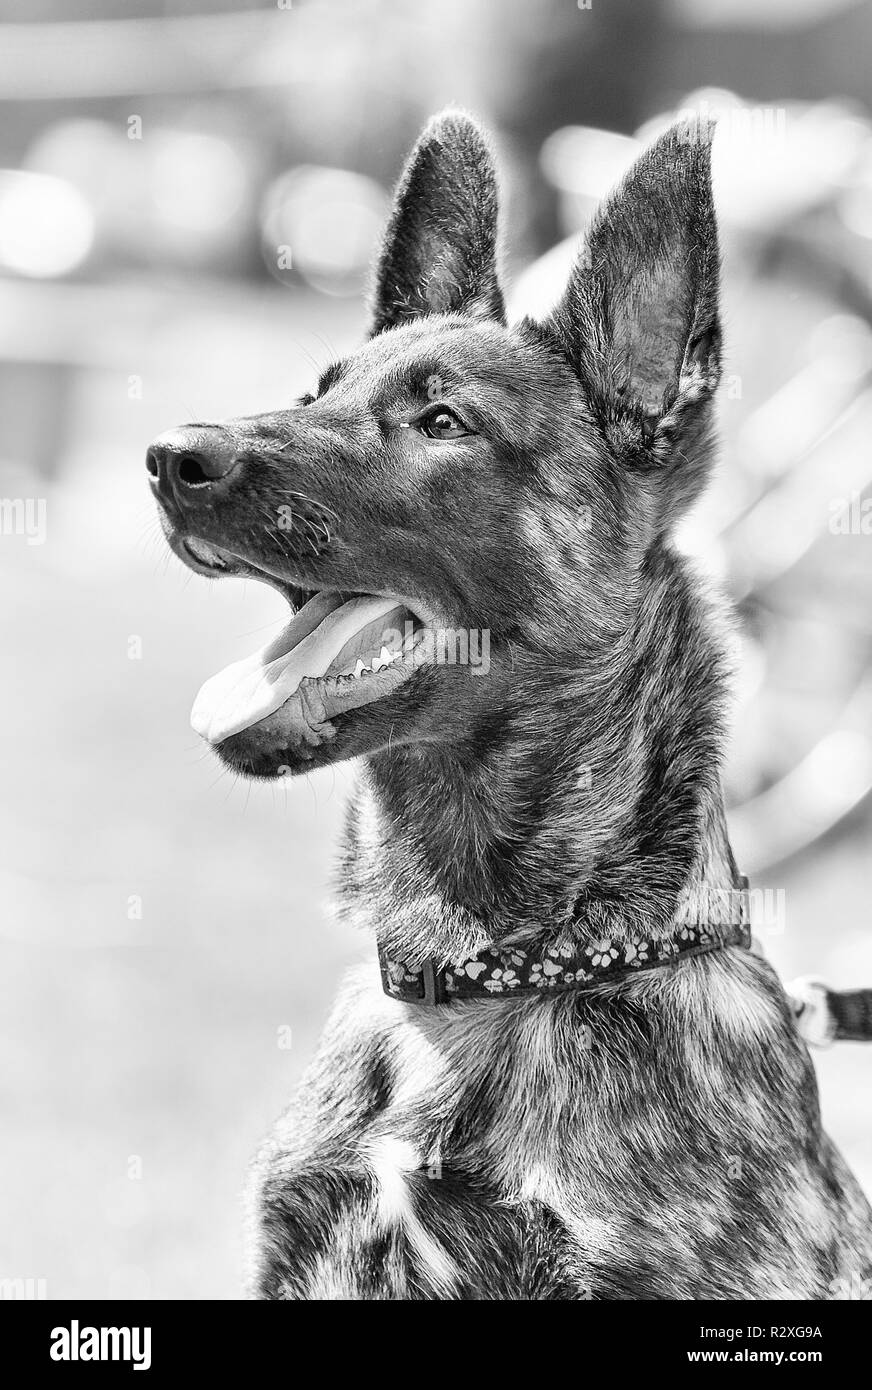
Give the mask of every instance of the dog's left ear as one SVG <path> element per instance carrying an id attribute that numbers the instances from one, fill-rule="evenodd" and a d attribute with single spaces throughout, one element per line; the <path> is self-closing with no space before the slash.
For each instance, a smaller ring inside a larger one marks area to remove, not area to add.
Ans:
<path id="1" fill-rule="evenodd" d="M 372 335 L 408 320 L 431 313 L 459 312 L 505 322 L 505 310 L 496 267 L 497 191 L 493 159 L 479 126 L 464 112 L 449 110 L 434 118 L 425 129 L 410 156 L 398 185 L 376 272 Z"/>
<path id="2" fill-rule="evenodd" d="M 718 312 L 719 257 L 710 173 L 711 122 L 675 125 L 646 150 L 596 215 L 564 296 L 545 326 L 574 364 L 611 445 L 622 460 L 640 467 L 665 465 L 707 420 L 709 403 L 720 377 L 720 330 Z"/>

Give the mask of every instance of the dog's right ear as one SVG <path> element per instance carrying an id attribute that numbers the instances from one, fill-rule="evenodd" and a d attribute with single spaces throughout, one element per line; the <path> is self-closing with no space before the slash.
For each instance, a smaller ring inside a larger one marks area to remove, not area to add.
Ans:
<path id="1" fill-rule="evenodd" d="M 497 202 L 496 176 L 490 150 L 478 125 L 463 112 L 449 110 L 434 118 L 425 129 L 410 156 L 398 185 L 376 272 L 372 335 L 428 313 L 460 312 L 505 322 L 505 309 L 496 266 Z"/>

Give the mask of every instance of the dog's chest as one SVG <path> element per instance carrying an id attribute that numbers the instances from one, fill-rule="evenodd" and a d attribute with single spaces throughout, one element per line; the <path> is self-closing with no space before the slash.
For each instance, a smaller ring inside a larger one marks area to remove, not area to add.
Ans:
<path id="1" fill-rule="evenodd" d="M 837 1182 L 821 1138 L 808 1057 L 788 1033 L 774 999 L 764 994 L 727 1037 L 698 1017 L 693 1027 L 676 1028 L 682 1010 L 642 1008 L 639 1000 L 490 1002 L 451 1015 L 360 999 L 357 1029 L 349 1017 L 346 1068 L 355 1056 L 380 1069 L 380 1102 L 351 1113 L 341 1152 L 313 1182 L 333 1197 L 323 1208 L 322 1231 L 299 1274 L 312 1297 L 646 1298 L 707 1297 L 820 1297 L 834 1274 L 841 1235 Z"/>

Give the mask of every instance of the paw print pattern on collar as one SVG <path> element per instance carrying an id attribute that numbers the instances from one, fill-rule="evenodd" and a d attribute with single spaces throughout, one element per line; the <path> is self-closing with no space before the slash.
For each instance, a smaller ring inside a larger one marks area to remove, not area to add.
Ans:
<path id="1" fill-rule="evenodd" d="M 729 926 L 684 925 L 675 936 L 662 941 L 643 938 L 616 940 L 603 939 L 575 949 L 564 946 L 484 950 L 471 959 L 438 970 L 430 961 L 418 970 L 387 956 L 379 946 L 379 957 L 383 988 L 388 995 L 404 1002 L 445 1003 L 458 998 L 496 998 L 583 988 L 603 981 L 618 979 L 649 968 L 678 964 L 681 960 L 727 946 L 750 947 L 750 930 L 746 880 L 742 880 L 739 921 Z"/>

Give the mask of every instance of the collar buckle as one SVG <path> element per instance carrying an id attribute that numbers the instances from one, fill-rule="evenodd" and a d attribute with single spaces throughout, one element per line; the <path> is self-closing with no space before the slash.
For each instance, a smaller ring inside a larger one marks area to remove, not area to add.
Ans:
<path id="1" fill-rule="evenodd" d="M 444 982 L 441 971 L 437 971 L 432 959 L 427 959 L 422 965 L 420 972 L 424 991 L 422 1001 L 426 1005 L 434 1005 L 445 1002 Z"/>

